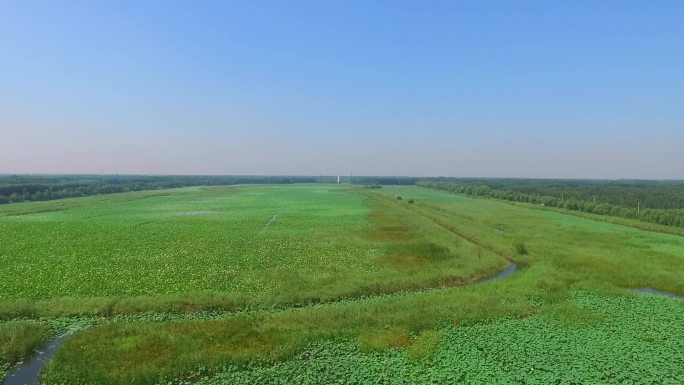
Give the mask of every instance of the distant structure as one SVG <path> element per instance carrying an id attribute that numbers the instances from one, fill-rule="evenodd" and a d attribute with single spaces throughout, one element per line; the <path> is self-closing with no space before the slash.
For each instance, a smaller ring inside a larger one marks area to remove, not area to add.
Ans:
<path id="1" fill-rule="evenodd" d="M 341 183 L 340 178 L 340 176 L 338 176 L 337 179 L 337 184 L 340 184 Z"/>

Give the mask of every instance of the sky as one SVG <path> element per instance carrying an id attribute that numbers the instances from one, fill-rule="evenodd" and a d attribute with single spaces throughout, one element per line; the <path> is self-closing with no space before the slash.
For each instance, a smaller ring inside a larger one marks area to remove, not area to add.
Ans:
<path id="1" fill-rule="evenodd" d="M 0 173 L 347 175 L 464 176 L 500 177 L 684 179 L 684 2 L 663 0 L 491 1 L 312 1 L 0 1 Z"/>

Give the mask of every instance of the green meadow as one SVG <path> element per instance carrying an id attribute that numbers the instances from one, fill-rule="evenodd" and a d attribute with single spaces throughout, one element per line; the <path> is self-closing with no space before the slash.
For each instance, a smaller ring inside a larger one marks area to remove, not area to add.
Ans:
<path id="1" fill-rule="evenodd" d="M 394 384 L 684 384 L 684 300 L 637 293 L 632 288 L 648 288 L 684 295 L 684 238 L 675 231 L 651 231 L 629 220 L 609 221 L 531 205 L 473 198 L 420 187 L 387 186 L 372 189 L 348 185 L 300 184 L 186 188 L 15 204 L 0 206 L 0 374 L 26 357 L 47 337 L 75 329 L 42 376 L 45 384 L 287 384 L 291 383 Z M 490 281 L 484 279 L 512 267 L 517 266 L 513 275 Z"/>
<path id="2" fill-rule="evenodd" d="M 454 280 L 474 280 L 506 265 L 506 260 L 492 252 L 476 252 L 477 246 L 422 218 L 408 218 L 404 207 L 393 207 L 374 195 L 352 192 L 343 187 L 311 185 L 180 189 L 163 192 L 145 192 L 5 206 L 0 209 L 0 230 L 4 241 L 0 253 L 4 268 L 0 272 L 0 295 L 5 302 L 5 312 L 28 312 L 43 315 L 66 315 L 107 312 L 111 314 L 140 311 L 178 311 L 214 308 L 233 310 L 240 308 L 284 306 L 420 288 Z"/>

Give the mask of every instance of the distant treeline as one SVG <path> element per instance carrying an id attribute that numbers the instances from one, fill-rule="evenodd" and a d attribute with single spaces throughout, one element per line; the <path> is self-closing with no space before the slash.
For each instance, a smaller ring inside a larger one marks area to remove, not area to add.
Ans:
<path id="1" fill-rule="evenodd" d="M 530 203 L 601 215 L 608 215 L 634 219 L 660 224 L 684 227 L 684 211 L 681 204 L 682 193 L 684 182 L 678 181 L 665 182 L 655 181 L 568 181 L 534 180 L 480 179 L 437 179 L 422 180 L 418 185 L 472 196 L 488 197 L 511 201 Z"/>
<path id="2" fill-rule="evenodd" d="M 482 196 L 514 201 L 533 203 L 602 215 L 611 215 L 667 225 L 684 226 L 684 181 L 610 181 L 576 180 L 506 179 L 390 177 L 374 176 L 348 176 L 340 176 L 340 182 L 369 186 L 392 185 L 419 185 L 474 196 Z M 0 175 L 0 204 L 28 201 L 38 201 L 103 194 L 194 186 L 209 186 L 247 184 L 337 183 L 338 176 L 153 176 L 131 175 Z"/>
<path id="3" fill-rule="evenodd" d="M 84 176 L 80 175 L 68 176 L 14 175 L 10 176 L 0 176 L 0 204 L 28 201 L 38 201 L 104 194 L 194 186 L 206 186 L 244 184 L 276 184 L 332 182 L 337 178 L 329 177 L 285 176 L 116 176 L 112 175 L 100 176 Z"/>
<path id="4" fill-rule="evenodd" d="M 338 176 L 183 176 L 106 175 L 0 175 L 0 204 L 14 203 L 26 201 L 39 201 L 134 191 L 151 190 L 192 186 L 212 186 L 242 184 L 282 184 L 305 183 L 336 183 Z M 394 177 L 350 176 L 340 176 L 340 182 L 367 185 L 413 185 L 422 178 L 412 177 Z"/>
<path id="5" fill-rule="evenodd" d="M 426 178 L 414 177 L 395 177 L 373 176 L 353 176 L 351 180 L 354 184 L 369 185 L 413 185 Z M 345 178 L 340 180 L 347 182 L 350 180 L 350 177 Z"/>
<path id="6" fill-rule="evenodd" d="M 640 204 L 642 208 L 661 209 L 684 209 L 684 181 L 657 181 L 635 180 L 560 180 L 538 179 L 471 179 L 466 178 L 455 180 L 460 183 L 469 184 L 482 184 L 497 189 L 505 189 L 532 195 L 544 195 L 557 197 L 572 198 L 583 201 L 595 201 L 625 207 L 636 207 Z"/>

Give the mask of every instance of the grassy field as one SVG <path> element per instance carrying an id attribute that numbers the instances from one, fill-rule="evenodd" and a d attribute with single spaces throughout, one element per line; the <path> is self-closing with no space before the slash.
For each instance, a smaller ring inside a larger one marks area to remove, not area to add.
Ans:
<path id="1" fill-rule="evenodd" d="M 60 316 L 59 324 L 83 322 L 84 317 L 98 317 L 94 326 L 75 334 L 64 345 L 44 376 L 47 384 L 253 383 L 545 383 L 676 384 L 684 382 L 684 302 L 632 293 L 631 287 L 647 287 L 684 294 L 684 237 L 487 199 L 477 199 L 416 187 L 386 187 L 379 189 L 330 185 L 281 185 L 165 190 L 11 205 L 0 208 L 0 261 L 0 316 L 50 322 Z M 492 282 L 475 282 L 505 268 L 512 260 L 520 267 L 512 277 Z"/>
<path id="2" fill-rule="evenodd" d="M 107 314 L 151 310 L 235 309 L 248 307 L 306 303 L 435 285 L 448 281 L 476 279 L 506 265 L 505 259 L 490 252 L 475 252 L 476 246 L 426 220 L 405 220 L 403 213 L 372 196 L 348 192 L 346 188 L 333 186 L 300 185 L 181 189 L 163 192 L 145 192 L 67 200 L 13 205 L 0 208 L 0 232 L 5 240 L 0 251 L 3 268 L 0 272 L 0 297 L 5 301 L 4 312 L 66 315 L 86 312 Z"/>

